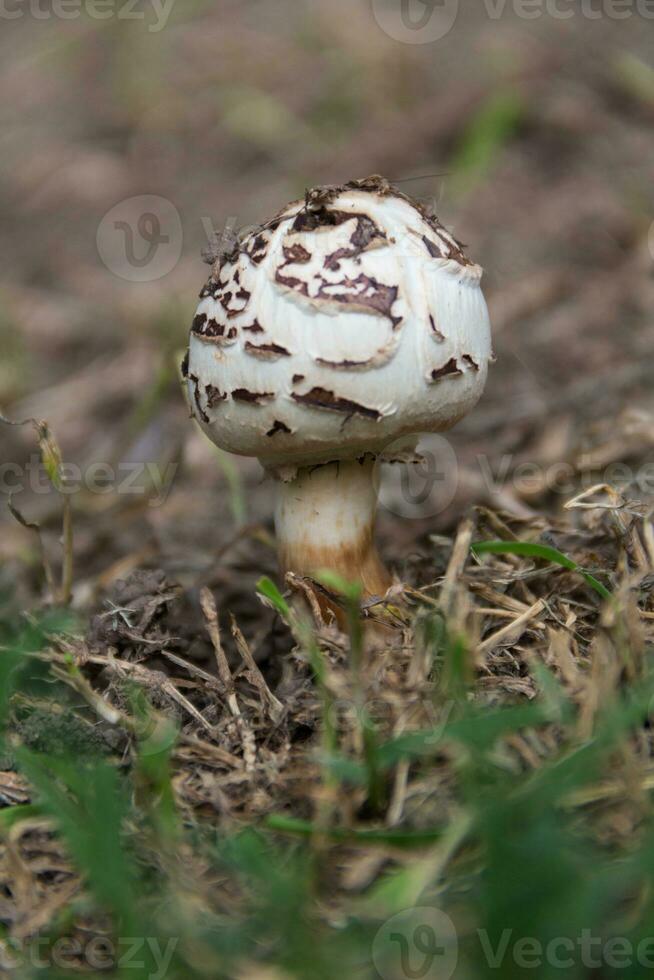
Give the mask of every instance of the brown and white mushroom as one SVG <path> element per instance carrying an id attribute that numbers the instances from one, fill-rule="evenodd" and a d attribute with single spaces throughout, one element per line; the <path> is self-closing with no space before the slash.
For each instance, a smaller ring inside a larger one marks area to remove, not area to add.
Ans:
<path id="1" fill-rule="evenodd" d="M 192 325 L 186 369 L 191 404 L 200 426 L 214 443 L 232 453 L 257 457 L 276 484 L 275 519 L 281 569 L 310 577 L 327 568 L 361 584 L 366 595 L 382 595 L 392 581 L 374 545 L 378 461 L 410 456 L 421 433 L 447 430 L 474 406 L 484 387 L 491 352 L 489 316 L 480 285 L 482 270 L 467 259 L 462 247 L 434 216 L 379 177 L 374 177 L 337 187 L 316 188 L 242 239 L 215 261 Z"/>

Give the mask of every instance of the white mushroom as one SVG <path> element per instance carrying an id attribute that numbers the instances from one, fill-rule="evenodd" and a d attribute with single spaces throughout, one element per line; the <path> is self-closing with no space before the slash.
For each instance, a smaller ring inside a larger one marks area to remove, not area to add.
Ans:
<path id="1" fill-rule="evenodd" d="M 467 259 L 461 246 L 435 217 L 377 176 L 338 187 L 317 188 L 287 207 L 216 260 L 192 325 L 186 369 L 191 403 L 199 424 L 212 441 L 229 452 L 256 457 L 277 482 L 276 529 L 282 570 L 311 576 L 324 567 L 361 583 L 367 595 L 381 595 L 391 582 L 372 541 L 377 497 L 377 461 L 400 458 L 414 450 L 419 433 L 447 430 L 473 407 L 484 387 L 491 350 L 488 312 L 480 286 L 482 270 Z"/>

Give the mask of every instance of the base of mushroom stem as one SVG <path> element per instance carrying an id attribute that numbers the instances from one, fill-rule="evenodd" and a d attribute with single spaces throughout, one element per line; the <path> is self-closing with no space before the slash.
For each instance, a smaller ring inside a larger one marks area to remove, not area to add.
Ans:
<path id="1" fill-rule="evenodd" d="M 360 583 L 364 598 L 383 596 L 392 583 L 391 576 L 380 559 L 374 544 L 374 532 L 379 476 L 377 460 L 369 455 L 359 460 L 341 461 L 299 469 L 294 479 L 288 482 L 278 482 L 275 520 L 280 568 L 283 573 L 289 572 L 319 580 L 321 572 L 326 570 L 335 573 L 346 581 Z M 318 602 L 323 607 L 333 608 L 329 601 L 317 593 Z"/>

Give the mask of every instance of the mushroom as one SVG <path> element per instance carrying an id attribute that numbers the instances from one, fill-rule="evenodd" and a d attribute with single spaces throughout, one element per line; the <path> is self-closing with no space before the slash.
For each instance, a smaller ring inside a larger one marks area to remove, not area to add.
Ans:
<path id="1" fill-rule="evenodd" d="M 373 544 L 379 461 L 413 460 L 419 434 L 447 430 L 472 408 L 482 393 L 491 356 L 489 314 L 480 286 L 482 270 L 465 256 L 463 248 L 430 212 L 377 176 L 334 187 L 317 187 L 230 246 L 216 258 L 192 325 L 185 368 L 192 411 L 209 439 L 231 453 L 257 457 L 276 484 L 275 521 L 281 571 L 312 577 L 325 568 L 361 585 L 365 596 L 382 596 L 392 581 Z"/>

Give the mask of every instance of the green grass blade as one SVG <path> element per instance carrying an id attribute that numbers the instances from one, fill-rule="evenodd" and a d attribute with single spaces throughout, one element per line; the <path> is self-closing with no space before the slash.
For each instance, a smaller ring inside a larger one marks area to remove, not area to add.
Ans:
<path id="1" fill-rule="evenodd" d="M 490 95 L 467 124 L 462 140 L 449 166 L 454 176 L 454 193 L 467 193 L 489 173 L 493 166 L 524 120 L 527 108 L 521 95 L 514 89 L 500 88 Z"/>
<path id="2" fill-rule="evenodd" d="M 247 523 L 247 508 L 245 492 L 239 469 L 229 454 L 220 450 L 216 450 L 216 458 L 219 466 L 227 483 L 229 492 L 229 503 L 236 529 L 242 527 Z"/>
<path id="3" fill-rule="evenodd" d="M 526 705 L 519 705 L 489 712 L 471 711 L 468 715 L 448 723 L 439 728 L 409 732 L 387 741 L 379 746 L 379 758 L 381 766 L 388 768 L 403 760 L 425 758 L 440 752 L 445 742 L 459 742 L 478 752 L 492 749 L 497 740 L 526 728 L 538 726 L 552 721 L 550 712 L 538 703 Z"/>
<path id="4" fill-rule="evenodd" d="M 509 554 L 540 559 L 556 564 L 571 571 L 579 573 L 589 585 L 604 599 L 612 599 L 612 593 L 592 575 L 563 553 L 552 547 L 531 542 L 497 540 L 477 542 L 471 546 L 472 552 L 478 556 L 484 554 Z"/>
<path id="5" fill-rule="evenodd" d="M 37 791 L 42 812 L 52 818 L 64 837 L 74 861 L 87 880 L 98 901 L 117 916 L 127 928 L 133 928 L 137 920 L 132 891 L 132 865 L 123 846 L 123 823 L 128 813 L 128 804 L 116 771 L 105 762 L 85 765 L 72 760 L 43 756 L 20 746 L 16 753 L 21 770 Z"/>
<path id="6" fill-rule="evenodd" d="M 334 841 L 347 841 L 365 844 L 378 844 L 409 848 L 429 845 L 441 839 L 442 833 L 441 829 L 405 830 L 378 828 L 350 828 L 340 827 L 324 828 L 307 821 L 290 817 L 280 814 L 271 814 L 266 818 L 265 825 L 270 829 L 281 833 L 304 837 L 321 836 Z"/>
<path id="7" fill-rule="evenodd" d="M 44 811 L 38 804 L 23 804 L 22 805 L 8 806 L 0 811 L 0 834 L 7 832 L 14 826 L 24 820 L 35 818 L 43 816 Z"/>
<path id="8" fill-rule="evenodd" d="M 290 607 L 273 581 L 268 576 L 263 576 L 258 580 L 256 588 L 258 592 L 268 600 L 282 617 L 287 621 L 291 615 Z"/>

